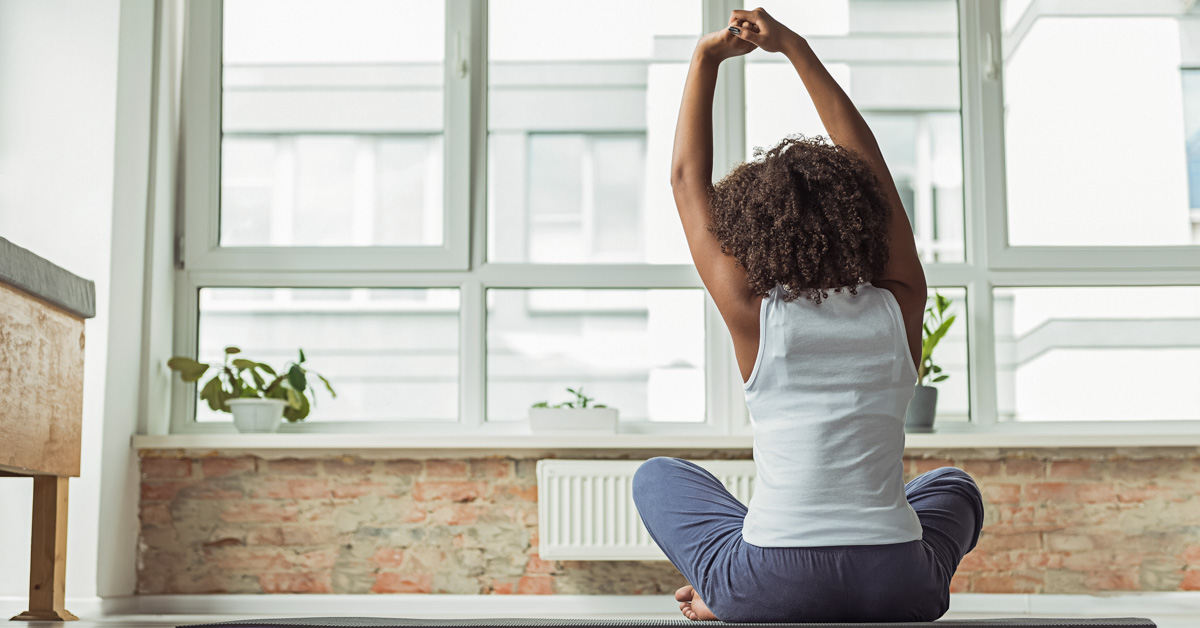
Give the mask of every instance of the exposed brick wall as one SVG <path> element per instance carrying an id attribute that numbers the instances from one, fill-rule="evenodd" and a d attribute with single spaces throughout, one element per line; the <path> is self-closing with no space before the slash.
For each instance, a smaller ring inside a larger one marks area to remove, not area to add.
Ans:
<path id="1" fill-rule="evenodd" d="M 544 561 L 537 556 L 536 460 L 507 458 L 366 460 L 355 458 L 266 459 L 249 456 L 187 456 L 165 451 L 143 453 L 139 593 L 491 593 L 668 594 L 685 581 L 666 561 Z M 1200 590 L 1200 452 L 1192 448 L 1164 449 L 961 450 L 915 452 L 906 458 L 906 480 L 939 466 L 959 466 L 975 478 L 985 496 L 986 521 L 977 549 L 964 559 L 951 585 L 954 592 L 1094 593 L 1104 591 Z M 680 457 L 746 457 L 711 453 Z M 586 457 L 617 457 L 612 453 L 597 452 Z"/>

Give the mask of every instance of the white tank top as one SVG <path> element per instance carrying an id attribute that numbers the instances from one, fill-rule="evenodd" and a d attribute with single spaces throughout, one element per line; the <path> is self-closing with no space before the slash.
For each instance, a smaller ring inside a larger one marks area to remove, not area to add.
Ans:
<path id="1" fill-rule="evenodd" d="M 783 301 L 783 288 L 777 285 L 761 303 L 759 349 L 754 368 L 744 388 L 754 432 L 755 489 L 743 527 L 743 540 L 760 547 L 803 547 L 892 544 L 921 539 L 922 530 L 918 517 L 906 499 L 903 479 L 904 415 L 915 390 L 916 374 L 898 302 L 890 291 L 865 283 L 857 285 L 857 295 L 830 290 L 819 305 L 802 296 L 790 302 Z"/>

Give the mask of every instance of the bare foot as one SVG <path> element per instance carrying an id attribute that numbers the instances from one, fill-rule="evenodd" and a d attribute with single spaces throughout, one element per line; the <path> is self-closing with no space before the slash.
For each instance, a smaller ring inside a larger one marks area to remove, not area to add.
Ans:
<path id="1" fill-rule="evenodd" d="M 684 616 L 693 621 L 712 621 L 717 620 L 717 618 L 698 595 L 692 586 L 689 585 L 679 588 L 675 594 L 676 600 L 680 602 L 680 609 Z"/>

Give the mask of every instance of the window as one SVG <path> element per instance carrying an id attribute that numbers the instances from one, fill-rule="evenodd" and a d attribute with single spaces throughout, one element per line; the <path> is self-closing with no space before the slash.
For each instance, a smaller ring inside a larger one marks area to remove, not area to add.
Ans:
<path id="1" fill-rule="evenodd" d="M 223 139 L 222 212 L 220 240 L 223 246 L 428 246 L 442 243 L 441 142 L 440 136 L 400 135 L 286 135 L 269 137 L 225 134 Z"/>
<path id="2" fill-rule="evenodd" d="M 526 133 L 522 135 L 524 160 L 492 159 L 493 179 L 522 179 L 527 184 L 493 196 L 494 218 L 490 222 L 489 253 L 496 262 L 574 263 L 603 262 L 643 263 L 648 260 L 644 222 L 649 218 L 645 201 L 645 134 Z M 497 188 L 511 189 L 497 181 Z M 670 238 L 683 234 L 669 231 Z"/>
<path id="3" fill-rule="evenodd" d="M 985 387 L 995 385 L 995 412 L 985 418 L 1010 425 L 1055 424 L 1101 422 L 1133 431 L 1153 429 L 1151 424 L 1200 418 L 1192 398 L 1194 350 L 1187 326 L 1200 312 L 1195 306 L 1200 254 L 1196 213 L 1192 208 L 1193 131 L 1200 122 L 1194 97 L 1197 37 L 1184 11 L 1152 11 L 1138 3 L 1102 7 L 1093 3 L 1052 3 L 1041 0 L 1005 0 L 982 20 L 1000 43 L 984 55 L 983 75 L 1002 75 L 1003 94 L 991 92 L 983 114 L 994 123 L 982 133 L 992 164 L 1003 163 L 1004 197 L 985 194 L 989 290 L 977 294 L 977 303 L 990 309 L 991 340 L 974 345 L 982 361 L 994 357 L 995 377 L 976 381 Z M 1128 77 L 1118 88 L 1113 76 Z"/>
<path id="4" fill-rule="evenodd" d="M 1191 227 L 1191 242 L 1200 244 L 1200 70 L 1192 69 L 1184 69 L 1182 75 L 1186 151 L 1187 157 L 1188 197 L 1189 219 Z"/>
<path id="5" fill-rule="evenodd" d="M 1086 2 L 1048 12 L 1042 2 L 1008 2 L 1003 36 L 1005 117 L 1009 243 L 1015 245 L 1100 246 L 1175 246 L 1200 244 L 1200 220 L 1189 201 L 1191 132 L 1198 123 L 1193 79 L 1184 67 L 1200 60 L 1193 57 L 1200 34 L 1179 16 L 1140 10 L 1132 3 L 1126 11 L 1103 11 Z"/>
<path id="6" fill-rule="evenodd" d="M 1200 420 L 1200 322 L 1200 287 L 1069 287 L 997 288 L 995 293 L 996 347 L 1001 419 L 1014 421 L 1081 420 Z"/>
<path id="7" fill-rule="evenodd" d="M 226 0 L 186 5 L 183 219 L 176 287 L 175 352 L 216 360 L 228 344 L 283 362 L 300 346 L 339 389 L 338 400 L 318 396 L 317 412 L 293 430 L 522 433 L 532 403 L 562 401 L 569 385 L 619 409 L 622 433 L 745 434 L 750 430 L 728 335 L 694 270 L 669 189 L 669 161 L 683 80 L 698 36 L 723 27 L 734 0 L 571 2 L 508 0 Z M 914 231 L 929 287 L 952 299 L 955 323 L 933 355 L 949 379 L 939 382 L 938 431 L 1074 428 L 1089 422 L 1136 431 L 1155 421 L 1200 421 L 1195 398 L 1162 402 L 1197 378 L 1192 326 L 1200 317 L 1200 48 L 1185 8 L 1018 0 L 823 0 L 766 7 L 803 33 L 863 113 L 881 145 Z M 716 175 L 790 133 L 827 134 L 787 59 L 759 51 L 725 62 L 713 112 Z M 228 417 L 197 406 L 195 388 L 174 382 L 172 431 L 230 431 Z M 554 14 L 554 26 L 530 34 L 529 15 Z"/>
<path id="8" fill-rule="evenodd" d="M 442 171 L 444 8 L 438 1 L 422 5 L 422 28 L 406 28 L 404 37 L 394 36 L 397 28 L 412 21 L 411 7 L 407 3 L 372 0 L 332 3 L 315 0 L 225 0 L 223 8 L 221 59 L 222 69 L 220 245 L 227 246 L 434 246 L 442 244 Z"/>
<path id="9" fill-rule="evenodd" d="M 300 289 L 201 288 L 198 358 L 213 365 L 223 362 L 225 346 L 236 345 L 249 357 L 278 367 L 295 358 L 298 347 L 304 349 L 309 366 L 334 382 L 337 398 L 331 398 L 320 386 L 315 396 L 316 405 L 307 422 L 413 421 L 455 422 L 458 417 L 459 294 L 455 289 Z M 230 414 L 212 411 L 202 403 L 197 404 L 197 422 L 230 422 Z"/>
<path id="10" fill-rule="evenodd" d="M 491 0 L 488 9 L 488 169 L 489 261 L 552 263 L 656 263 L 687 264 L 691 262 L 668 182 L 677 100 L 697 37 L 702 31 L 702 3 L 697 0 L 573 2 L 567 12 L 551 0 Z M 554 15 L 554 26 L 529 36 L 529 15 Z"/>
<path id="11" fill-rule="evenodd" d="M 210 112 L 188 111 L 190 143 L 183 269 L 177 301 L 185 319 L 176 336 L 177 351 L 216 361 L 230 343 L 265 360 L 284 362 L 303 346 L 312 367 L 328 376 L 340 392 L 336 400 L 323 399 L 299 430 L 370 430 L 401 422 L 406 431 L 527 430 L 527 409 L 538 400 L 555 402 L 576 385 L 620 411 L 623 432 L 653 431 L 668 423 L 720 434 L 741 425 L 724 404 L 731 358 L 691 263 L 667 182 L 676 106 L 664 104 L 681 84 L 705 15 L 701 0 L 655 3 L 583 4 L 564 14 L 556 3 L 495 0 L 483 3 L 304 0 L 229 0 L 189 5 L 186 83 L 209 99 Z M 194 388 L 176 384 L 174 431 L 228 430 L 229 417 L 197 403 Z M 558 27 L 529 37 L 528 15 L 554 11 Z M 648 12 L 652 18 L 632 24 L 626 16 Z M 413 14 L 422 15 L 421 28 L 411 28 Z M 470 102 L 486 113 L 476 119 Z"/>
<path id="12" fill-rule="evenodd" d="M 488 294 L 488 421 L 518 421 L 526 418 L 529 405 L 542 401 L 557 402 L 571 400 L 565 389 L 582 387 L 588 396 L 619 411 L 619 420 L 626 423 L 667 422 L 697 423 L 703 420 L 705 412 L 704 294 L 699 290 L 490 290 Z"/>

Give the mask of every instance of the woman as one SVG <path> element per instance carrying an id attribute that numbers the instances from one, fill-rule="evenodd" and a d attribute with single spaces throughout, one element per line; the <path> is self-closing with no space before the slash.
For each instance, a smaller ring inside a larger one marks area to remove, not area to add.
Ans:
<path id="1" fill-rule="evenodd" d="M 690 583 L 675 594 L 684 615 L 693 620 L 823 622 L 931 621 L 946 613 L 950 580 L 962 557 L 976 545 L 984 516 L 981 494 L 972 479 L 958 468 L 942 467 L 903 484 L 903 417 L 914 390 L 927 288 L 908 220 L 877 143 L 858 111 L 802 38 L 761 10 L 733 12 L 727 29 L 703 37 L 696 48 L 685 85 L 674 144 L 672 176 L 674 195 L 695 265 L 731 334 L 755 431 L 756 490 L 748 508 L 733 498 L 717 479 L 694 464 L 666 457 L 645 462 L 634 477 L 634 499 L 650 534 Z M 800 76 L 833 143 L 789 137 L 712 185 L 712 100 L 719 62 L 757 48 L 786 55 Z"/>

